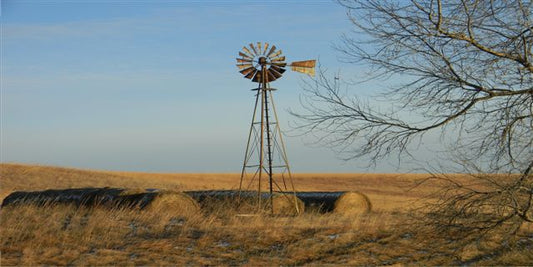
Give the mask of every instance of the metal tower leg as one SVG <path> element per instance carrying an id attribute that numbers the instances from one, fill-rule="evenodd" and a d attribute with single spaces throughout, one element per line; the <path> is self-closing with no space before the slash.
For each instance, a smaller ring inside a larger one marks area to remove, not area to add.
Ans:
<path id="1" fill-rule="evenodd" d="M 263 177 L 265 172 L 268 176 L 269 204 L 271 213 L 274 213 L 274 204 L 273 200 L 274 186 L 278 192 L 287 192 L 288 189 L 285 180 L 285 174 L 287 172 L 291 187 L 293 200 L 290 195 L 284 195 L 290 201 L 294 200 L 295 210 L 300 213 L 295 195 L 295 191 L 289 166 L 284 143 L 279 125 L 272 94 L 272 89 L 269 87 L 267 69 L 264 65 L 260 72 L 261 78 L 257 91 L 252 121 L 248 138 L 239 187 L 240 193 L 244 188 L 244 181 L 247 177 L 247 168 L 254 168 L 255 171 L 247 187 L 248 190 L 257 177 L 257 201 L 258 209 L 263 209 Z M 284 188 L 281 188 L 274 178 L 274 168 L 282 171 L 280 176 L 283 181 Z M 259 163 L 256 164 L 250 161 L 254 154 Z M 261 109 L 260 119 L 257 118 L 258 108 Z M 261 103 L 259 106 L 259 98 L 261 98 Z M 276 159 L 276 166 L 273 165 Z M 274 115 L 271 119 L 272 111 Z"/>

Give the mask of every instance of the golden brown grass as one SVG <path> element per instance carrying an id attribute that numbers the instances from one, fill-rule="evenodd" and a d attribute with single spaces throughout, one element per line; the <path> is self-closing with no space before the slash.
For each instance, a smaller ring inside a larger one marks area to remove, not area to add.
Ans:
<path id="1" fill-rule="evenodd" d="M 337 190 L 360 191 L 368 196 L 373 205 L 373 212 L 358 216 L 347 216 L 333 213 L 329 214 L 306 213 L 300 216 L 272 216 L 268 215 L 240 216 L 231 203 L 220 203 L 211 210 L 199 212 L 163 212 L 159 210 L 144 210 L 93 208 L 77 208 L 70 206 L 35 207 L 30 205 L 4 208 L 0 211 L 1 265 L 248 265 L 252 266 L 273 265 L 378 265 L 401 264 L 440 265 L 461 264 L 492 265 L 529 265 L 533 260 L 531 243 L 524 242 L 510 249 L 496 253 L 488 248 L 473 247 L 463 251 L 455 252 L 452 244 L 435 251 L 426 246 L 434 237 L 412 227 L 408 208 L 418 203 L 421 197 L 431 191 L 430 184 L 407 191 L 414 180 L 425 175 L 371 174 L 296 174 L 295 183 L 300 190 L 333 191 Z M 38 190 L 51 188 L 98 187 L 155 188 L 173 190 L 213 189 L 231 189 L 238 185 L 238 174 L 159 174 L 77 170 L 64 168 L 10 164 L 1 164 L 0 169 L 0 193 L 4 196 L 13 190 Z M 533 229 L 529 224 L 522 231 L 532 237 Z"/>

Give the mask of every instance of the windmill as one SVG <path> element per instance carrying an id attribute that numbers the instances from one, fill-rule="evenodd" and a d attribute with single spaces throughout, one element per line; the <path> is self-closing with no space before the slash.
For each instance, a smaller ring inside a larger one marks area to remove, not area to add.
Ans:
<path id="1" fill-rule="evenodd" d="M 256 45 L 252 43 L 245 47 L 238 53 L 237 66 L 244 77 L 258 84 L 257 88 L 251 90 L 256 91 L 254 108 L 240 180 L 239 192 L 257 187 L 257 199 L 258 207 L 262 207 L 263 191 L 268 191 L 269 202 L 272 212 L 274 211 L 273 194 L 279 192 L 286 196 L 291 191 L 294 197 L 295 190 L 284 144 L 272 95 L 275 89 L 270 87 L 270 83 L 281 78 L 288 65 L 292 70 L 314 76 L 315 72 L 315 60 L 298 61 L 287 64 L 281 50 L 277 49 L 275 45 L 270 45 L 266 43 L 257 42 Z M 299 212 L 295 196 L 294 198 L 297 212 Z"/>

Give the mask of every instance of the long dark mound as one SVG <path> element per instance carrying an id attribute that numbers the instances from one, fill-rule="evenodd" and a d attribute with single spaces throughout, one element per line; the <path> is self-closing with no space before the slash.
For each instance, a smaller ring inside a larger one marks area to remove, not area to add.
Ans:
<path id="1" fill-rule="evenodd" d="M 248 191 L 228 190 L 199 190 L 197 191 L 185 191 L 184 193 L 190 196 L 198 202 L 202 203 L 208 200 L 222 200 L 220 201 L 229 200 L 235 200 L 239 198 L 248 199 L 257 198 L 257 192 L 252 191 Z M 270 194 L 262 193 L 262 198 L 268 198 Z"/>
<path id="2" fill-rule="evenodd" d="M 296 197 L 304 203 L 306 210 L 310 209 L 322 212 L 330 212 L 334 210 L 336 201 L 347 192 L 341 191 L 343 192 L 296 192 Z M 202 191 L 188 191 L 184 192 L 199 202 L 202 203 L 208 200 L 218 200 L 222 201 L 227 200 L 235 200 L 239 198 L 244 199 L 253 199 L 257 197 L 257 192 L 251 191 L 225 190 L 204 190 Z M 260 195 L 264 199 L 268 199 L 271 195 L 265 191 Z M 291 194 L 290 192 L 285 194 Z"/>
<path id="3" fill-rule="evenodd" d="M 335 204 L 342 195 L 346 193 L 344 190 L 339 192 L 296 192 L 296 196 L 304 202 L 306 209 L 316 210 L 320 212 L 332 212 L 335 208 Z"/>
<path id="4" fill-rule="evenodd" d="M 256 212 L 258 192 L 254 191 L 222 190 L 202 190 L 200 191 L 185 191 L 184 193 L 188 195 L 198 202 L 204 208 L 208 210 L 227 209 L 228 205 L 239 210 L 239 212 Z M 305 204 L 291 193 L 275 192 L 272 195 L 267 192 L 262 192 L 259 196 L 263 199 L 262 208 L 268 209 L 272 208 L 272 213 L 280 215 L 295 215 L 303 213 L 305 209 Z M 272 202 L 268 201 L 272 197 Z"/>
<path id="5" fill-rule="evenodd" d="M 149 203 L 153 201 L 158 192 L 141 192 L 133 194 L 122 194 L 127 190 L 122 188 L 77 188 L 75 189 L 56 189 L 41 191 L 35 191 L 31 192 L 21 191 L 13 192 L 4 199 L 2 203 L 2 207 L 13 205 L 28 204 L 40 205 L 40 206 L 52 204 L 73 204 L 77 206 L 96 206 L 100 205 L 109 206 L 121 206 L 132 207 L 134 206 L 142 208 L 146 207 Z"/>

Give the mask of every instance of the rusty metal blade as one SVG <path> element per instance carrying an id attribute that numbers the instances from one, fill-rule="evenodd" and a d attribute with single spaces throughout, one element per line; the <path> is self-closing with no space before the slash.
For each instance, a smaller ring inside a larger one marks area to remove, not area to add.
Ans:
<path id="1" fill-rule="evenodd" d="M 252 44 L 254 43 L 250 43 L 249 45 L 252 49 L 254 51 L 254 55 L 257 56 L 258 54 L 258 53 L 254 45 Z"/>
<path id="2" fill-rule="evenodd" d="M 283 67 L 287 66 L 287 63 L 283 62 L 272 62 L 271 65 L 274 65 L 279 67 Z"/>
<path id="3" fill-rule="evenodd" d="M 261 72 L 258 71 L 256 75 L 253 77 L 252 81 L 255 82 L 262 82 L 261 75 L 262 77 Z"/>
<path id="4" fill-rule="evenodd" d="M 251 58 L 253 58 L 253 54 L 247 47 L 243 47 L 243 51 L 247 54 L 249 54 L 247 55 Z"/>
<path id="5" fill-rule="evenodd" d="M 291 69 L 294 71 L 307 74 L 311 76 L 315 76 L 315 68 L 303 67 L 295 66 L 291 66 Z"/>
<path id="6" fill-rule="evenodd" d="M 277 79 L 281 77 L 283 75 L 277 71 L 273 68 L 272 67 L 268 69 L 269 73 L 272 73 L 273 77 L 274 75 L 276 80 Z"/>
<path id="7" fill-rule="evenodd" d="M 276 65 L 271 65 L 269 69 L 272 69 L 281 74 L 285 72 L 285 69 L 282 68 Z"/>
<path id="8" fill-rule="evenodd" d="M 292 66 L 297 67 L 314 68 L 316 64 L 316 60 L 306 60 L 304 61 L 299 61 L 293 62 L 289 65 Z"/>
<path id="9" fill-rule="evenodd" d="M 257 42 L 257 47 L 259 52 L 257 53 L 260 54 L 262 53 L 262 43 L 261 42 Z"/>
<path id="10" fill-rule="evenodd" d="M 279 56 L 282 52 L 282 50 L 279 50 L 277 51 L 273 54 L 269 56 L 271 58 L 275 58 Z"/>
<path id="11" fill-rule="evenodd" d="M 251 63 L 252 61 L 252 59 L 248 59 L 236 58 L 237 62 L 242 63 Z"/>
<path id="12" fill-rule="evenodd" d="M 255 70 L 256 70 L 255 67 L 251 66 L 252 67 L 249 67 L 240 71 L 240 73 L 243 73 L 241 74 L 246 75 Z"/>
<path id="13" fill-rule="evenodd" d="M 276 46 L 274 45 L 273 45 L 270 50 L 266 56 L 268 57 L 276 50 Z"/>
<path id="14" fill-rule="evenodd" d="M 281 57 L 273 58 L 272 57 L 271 62 L 278 62 L 285 61 L 285 56 L 279 56 Z"/>
<path id="15" fill-rule="evenodd" d="M 269 43 L 265 42 L 265 44 L 263 54 L 266 54 L 267 51 L 269 46 Z"/>
<path id="16" fill-rule="evenodd" d="M 245 78 L 252 79 L 257 72 L 259 71 L 255 70 L 251 72 L 250 72 L 246 75 L 244 76 Z"/>
<path id="17" fill-rule="evenodd" d="M 242 58 L 246 59 L 250 59 L 250 60 L 254 58 L 252 57 L 251 56 L 246 54 L 242 52 L 239 52 L 239 54 Z"/>
<path id="18" fill-rule="evenodd" d="M 236 64 L 236 66 L 240 69 L 248 68 L 249 67 L 254 66 L 251 64 Z"/>
<path id="19" fill-rule="evenodd" d="M 277 79 L 271 71 L 267 71 L 267 82 L 269 82 L 273 81 Z"/>

